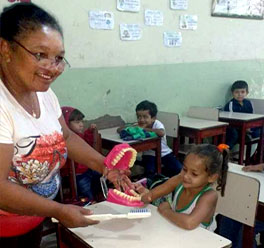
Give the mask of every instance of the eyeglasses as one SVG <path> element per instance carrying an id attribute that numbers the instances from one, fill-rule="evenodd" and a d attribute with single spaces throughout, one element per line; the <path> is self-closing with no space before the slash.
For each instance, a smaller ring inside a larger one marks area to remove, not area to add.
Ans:
<path id="1" fill-rule="evenodd" d="M 39 66 L 44 67 L 46 67 L 54 64 L 59 71 L 63 71 L 65 67 L 66 66 L 70 68 L 71 67 L 68 61 L 62 56 L 56 56 L 54 59 L 48 58 L 47 54 L 40 52 L 35 53 L 30 51 L 19 42 L 13 39 L 13 43 L 14 42 L 30 54 L 35 58 Z"/>

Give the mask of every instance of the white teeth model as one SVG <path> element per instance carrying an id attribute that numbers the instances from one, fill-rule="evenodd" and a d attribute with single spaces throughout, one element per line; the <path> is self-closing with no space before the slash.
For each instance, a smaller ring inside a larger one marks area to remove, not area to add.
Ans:
<path id="1" fill-rule="evenodd" d="M 140 195 L 132 189 L 130 189 L 130 193 L 134 195 L 132 196 L 139 197 L 140 197 Z"/>
<path id="2" fill-rule="evenodd" d="M 112 165 L 115 166 L 118 162 L 119 161 L 116 157 L 112 162 Z"/>
<path id="3" fill-rule="evenodd" d="M 131 158 L 128 165 L 130 169 L 132 167 L 133 167 L 134 164 L 136 159 L 137 152 L 132 148 L 126 148 L 121 151 L 120 152 L 113 161 L 111 161 L 112 166 L 115 166 L 121 159 L 125 154 L 126 152 L 130 151 L 132 154 Z"/>
<path id="4" fill-rule="evenodd" d="M 132 154 L 131 159 L 129 163 L 129 168 L 133 167 L 133 166 L 135 162 L 137 153 L 136 152 L 134 149 L 131 150 Z"/>
<path id="5" fill-rule="evenodd" d="M 139 196 L 130 196 L 118 190 L 115 189 L 113 190 L 114 192 L 115 193 L 123 198 L 124 198 L 130 201 L 140 201 L 141 199 L 141 197 Z"/>

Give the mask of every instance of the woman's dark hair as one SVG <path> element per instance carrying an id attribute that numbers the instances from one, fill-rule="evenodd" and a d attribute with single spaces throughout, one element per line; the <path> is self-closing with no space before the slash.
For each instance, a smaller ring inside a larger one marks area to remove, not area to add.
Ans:
<path id="1" fill-rule="evenodd" d="M 208 175 L 218 174 L 219 176 L 217 180 L 217 185 L 216 189 L 221 191 L 221 195 L 224 196 L 224 193 L 226 182 L 228 167 L 229 151 L 226 149 L 222 149 L 224 150 L 220 152 L 217 146 L 209 144 L 200 144 L 202 145 L 197 145 L 193 146 L 191 150 L 187 155 L 190 154 L 194 154 L 198 156 L 205 161 L 206 169 Z"/>
<path id="2" fill-rule="evenodd" d="M 79 121 L 84 119 L 85 115 L 80 111 L 78 109 L 74 109 L 70 115 L 69 120 L 69 122 L 74 121 Z"/>
<path id="3" fill-rule="evenodd" d="M 151 117 L 156 117 L 158 111 L 157 108 L 156 104 L 152 102 L 145 100 L 141 102 L 136 106 L 136 112 L 139 111 L 144 110 L 142 111 L 148 110 Z"/>
<path id="4" fill-rule="evenodd" d="M 29 32 L 37 30 L 41 28 L 41 26 L 48 26 L 53 29 L 59 32 L 63 38 L 63 32 L 61 27 L 56 19 L 51 15 L 43 9 L 36 5 L 32 3 L 16 3 L 4 8 L 0 16 L 0 37 L 8 41 L 11 41 L 17 37 L 26 35 Z"/>

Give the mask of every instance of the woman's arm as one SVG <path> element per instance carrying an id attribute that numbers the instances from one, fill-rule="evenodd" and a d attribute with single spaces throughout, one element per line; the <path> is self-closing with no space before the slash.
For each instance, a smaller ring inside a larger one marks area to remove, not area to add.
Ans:
<path id="1" fill-rule="evenodd" d="M 12 159 L 14 152 L 14 148 L 12 144 L 0 144 L 0 190 L 1 194 L 0 201 L 0 209 L 9 212 L 16 213 L 22 215 L 36 216 L 54 217 L 60 221 L 60 222 L 68 227 L 75 227 L 86 226 L 90 224 L 96 224 L 96 222 L 87 219 L 82 215 L 86 214 L 86 215 L 90 214 L 90 211 L 77 206 L 61 204 L 57 202 L 47 199 L 36 194 L 19 185 L 12 182 L 8 180 L 8 176 L 10 169 Z"/>
<path id="2" fill-rule="evenodd" d="M 190 230 L 191 230 L 199 226 L 201 222 L 208 221 L 208 223 L 213 216 L 215 211 L 218 196 L 215 191 L 212 190 L 205 193 L 201 197 L 197 203 L 191 214 L 178 213 L 172 210 L 170 204 L 166 202 L 162 203 L 159 207 L 158 210 L 161 214 L 163 216 L 178 226 L 185 229 Z"/>
<path id="3" fill-rule="evenodd" d="M 169 179 L 164 183 L 158 186 L 151 190 L 147 193 L 143 195 L 142 195 L 141 199 L 144 203 L 148 203 L 153 201 L 160 197 L 164 196 L 168 194 L 174 190 L 177 186 L 177 185 L 181 183 L 182 179 L 181 173 Z"/>

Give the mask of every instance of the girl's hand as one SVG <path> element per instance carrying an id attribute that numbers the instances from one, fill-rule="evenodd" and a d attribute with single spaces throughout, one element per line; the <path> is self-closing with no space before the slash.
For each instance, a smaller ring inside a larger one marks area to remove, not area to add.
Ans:
<path id="1" fill-rule="evenodd" d="M 152 203 L 152 192 L 150 191 L 147 193 L 142 195 L 141 197 L 141 201 L 145 203 L 146 204 L 150 203 L 151 201 Z"/>
<path id="2" fill-rule="evenodd" d="M 159 213 L 163 215 L 165 211 L 166 212 L 168 212 L 166 211 L 171 210 L 171 205 L 167 202 L 163 202 L 159 205 L 158 209 Z"/>
<path id="3" fill-rule="evenodd" d="M 66 204 L 61 204 L 62 208 L 60 210 L 58 214 L 59 215 L 54 217 L 59 220 L 59 222 L 63 224 L 65 226 L 70 228 L 79 227 L 84 227 L 90 225 L 98 224 L 99 222 L 100 221 L 96 221 L 86 218 L 85 215 L 91 215 L 92 213 L 92 211 L 76 205 Z"/>
<path id="4" fill-rule="evenodd" d="M 264 169 L 264 164 L 257 164 L 259 165 L 254 165 L 244 166 L 242 169 L 243 171 L 248 172 L 252 171 L 253 172 L 262 172 Z"/>

